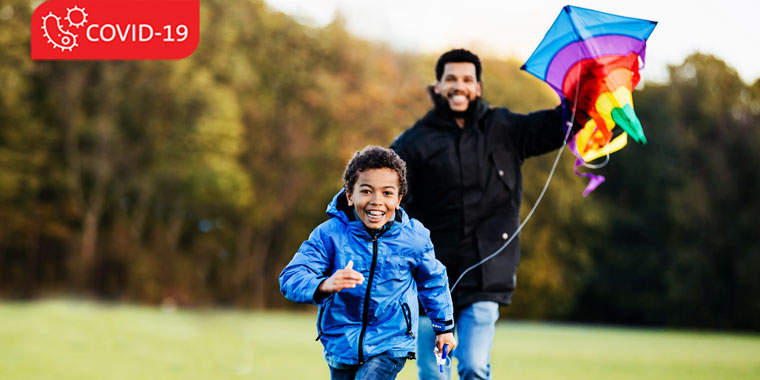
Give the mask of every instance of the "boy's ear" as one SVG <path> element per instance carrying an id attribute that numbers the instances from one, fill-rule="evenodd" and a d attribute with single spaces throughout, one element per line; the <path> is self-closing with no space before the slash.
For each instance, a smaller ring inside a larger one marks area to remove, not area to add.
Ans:
<path id="1" fill-rule="evenodd" d="M 347 202 L 349 206 L 353 206 L 353 202 L 351 198 L 351 192 L 346 189 L 345 188 L 346 199 L 347 197 Z"/>

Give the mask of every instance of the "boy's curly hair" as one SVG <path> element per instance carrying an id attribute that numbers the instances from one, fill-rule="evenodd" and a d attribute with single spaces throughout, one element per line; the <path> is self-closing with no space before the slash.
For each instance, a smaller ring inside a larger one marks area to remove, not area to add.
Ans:
<path id="1" fill-rule="evenodd" d="M 407 191 L 406 168 L 406 164 L 393 150 L 377 146 L 368 146 L 360 151 L 357 151 L 347 165 L 343 177 L 343 181 L 346 191 L 352 191 L 360 172 L 370 169 L 380 169 L 387 168 L 396 172 L 398 176 L 399 188 L 399 196 L 405 195 Z"/>

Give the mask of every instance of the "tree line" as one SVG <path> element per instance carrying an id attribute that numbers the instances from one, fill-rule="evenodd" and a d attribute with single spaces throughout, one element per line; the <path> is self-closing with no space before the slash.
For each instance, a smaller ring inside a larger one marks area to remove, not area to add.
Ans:
<path id="1" fill-rule="evenodd" d="M 251 308 L 294 307 L 280 296 L 276 277 L 312 228 L 325 219 L 324 208 L 341 185 L 342 168 L 353 153 L 368 144 L 387 145 L 431 106 L 425 89 L 433 80 L 434 56 L 398 52 L 351 36 L 340 19 L 322 28 L 308 27 L 260 2 L 201 1 L 201 40 L 194 54 L 181 61 L 35 62 L 29 60 L 29 20 L 33 11 L 26 0 L 12 0 L 3 4 L 0 25 L 0 244 L 0 298 L 30 298 L 74 293 L 124 301 L 157 304 L 169 299 L 182 305 L 226 305 Z M 572 156 L 566 151 L 545 198 L 522 234 L 523 256 L 513 305 L 503 311 L 506 317 L 758 330 L 760 310 L 760 234 L 754 217 L 759 214 L 759 163 L 760 80 L 749 86 L 719 58 L 696 53 L 671 69 L 667 83 L 648 83 L 634 93 L 634 103 L 650 144 L 629 146 L 612 156 L 610 164 L 601 170 L 608 180 L 588 198 L 580 196 L 585 183 L 572 174 Z M 520 71 L 518 61 L 484 59 L 484 97 L 490 102 L 522 113 L 553 106 L 558 99 L 543 83 Z M 550 155 L 525 162 L 525 214 L 543 186 L 554 156 Z"/>

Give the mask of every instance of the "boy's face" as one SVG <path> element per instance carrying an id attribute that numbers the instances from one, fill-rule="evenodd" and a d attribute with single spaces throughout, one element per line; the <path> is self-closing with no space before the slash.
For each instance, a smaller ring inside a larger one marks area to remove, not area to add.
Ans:
<path id="1" fill-rule="evenodd" d="M 352 191 L 346 191 L 349 206 L 353 206 L 358 216 L 365 226 L 372 229 L 381 229 L 394 215 L 395 211 L 398 207 L 402 198 L 399 194 L 399 179 L 397 174 L 394 170 L 387 168 L 371 169 L 360 172 Z"/>

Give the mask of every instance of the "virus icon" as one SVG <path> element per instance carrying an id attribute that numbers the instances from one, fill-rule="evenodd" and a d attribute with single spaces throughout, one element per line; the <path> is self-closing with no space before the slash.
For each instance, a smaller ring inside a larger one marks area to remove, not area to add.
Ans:
<path id="1" fill-rule="evenodd" d="M 85 12 L 85 8 L 75 6 L 72 8 L 67 8 L 66 16 L 62 18 L 50 12 L 45 16 L 42 17 L 42 26 L 43 34 L 48 43 L 52 44 L 54 48 L 61 49 L 62 52 L 67 51 L 72 51 L 74 47 L 78 46 L 77 41 L 78 35 L 71 32 L 69 28 L 79 28 L 83 26 L 87 23 L 88 14 Z M 68 28 L 64 29 L 64 26 L 61 24 L 64 19 L 68 22 Z"/>
<path id="2" fill-rule="evenodd" d="M 67 8 L 67 14 L 65 18 L 69 23 L 69 27 L 73 27 L 78 28 L 83 26 L 87 22 L 87 18 L 88 14 L 86 13 L 84 8 L 78 8 L 76 5 L 72 8 Z M 72 12 L 75 15 L 72 19 Z M 81 20 L 77 22 L 73 20 Z"/>
<path id="3" fill-rule="evenodd" d="M 62 52 L 67 50 L 70 51 L 77 45 L 77 35 L 63 29 L 60 22 L 61 18 L 51 12 L 47 15 L 42 17 L 42 26 L 43 34 L 47 39 L 47 43 L 51 43 L 56 48 L 60 48 Z"/>

